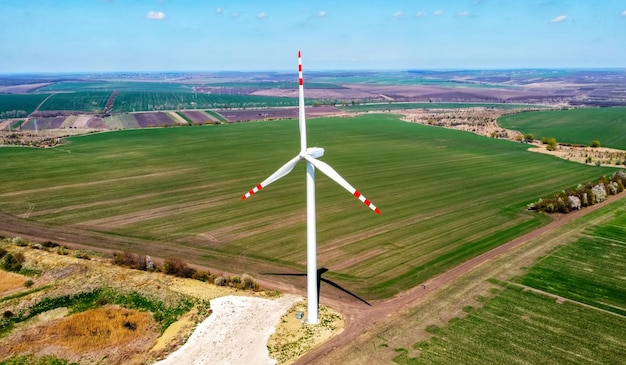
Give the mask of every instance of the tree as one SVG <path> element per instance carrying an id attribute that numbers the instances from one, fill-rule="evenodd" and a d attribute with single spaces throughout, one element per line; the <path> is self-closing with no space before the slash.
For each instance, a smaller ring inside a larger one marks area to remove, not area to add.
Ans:
<path id="1" fill-rule="evenodd" d="M 598 148 L 601 146 L 600 141 L 598 140 L 593 140 L 591 144 L 591 147 Z"/>
<path id="2" fill-rule="evenodd" d="M 525 133 L 523 137 L 525 141 L 530 142 L 534 141 L 535 140 L 535 136 L 534 135 L 530 133 Z"/>
<path id="3" fill-rule="evenodd" d="M 552 137 L 543 137 L 541 140 L 543 143 L 547 145 L 546 148 L 549 151 L 555 151 L 557 148 L 557 143 L 556 138 Z"/>

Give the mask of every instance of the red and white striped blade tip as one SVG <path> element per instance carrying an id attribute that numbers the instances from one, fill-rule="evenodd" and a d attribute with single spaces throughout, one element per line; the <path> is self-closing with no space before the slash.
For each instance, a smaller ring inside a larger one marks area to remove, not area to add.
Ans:
<path id="1" fill-rule="evenodd" d="M 247 193 L 243 195 L 241 199 L 244 200 L 255 194 L 255 193 L 259 191 L 263 188 L 261 184 L 259 184 L 256 186 L 248 192 Z"/>
<path id="2" fill-rule="evenodd" d="M 381 212 L 380 209 L 373 204 L 361 194 L 360 193 L 358 190 L 355 190 L 354 194 L 353 192 L 353 195 L 380 216 Z"/>

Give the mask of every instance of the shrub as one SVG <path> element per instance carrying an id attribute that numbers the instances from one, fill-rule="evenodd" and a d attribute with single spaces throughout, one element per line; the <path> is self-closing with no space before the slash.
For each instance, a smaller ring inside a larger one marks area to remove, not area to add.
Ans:
<path id="1" fill-rule="evenodd" d="M 531 142 L 535 140 L 535 136 L 534 135 L 530 133 L 527 133 L 523 135 L 524 140 Z"/>
<path id="2" fill-rule="evenodd" d="M 67 248 L 63 246 L 59 246 L 57 249 L 57 254 L 62 255 L 66 255 L 68 254 L 68 250 Z"/>
<path id="3" fill-rule="evenodd" d="M 598 148 L 601 146 L 600 141 L 598 140 L 593 140 L 591 144 L 591 147 Z"/>
<path id="4" fill-rule="evenodd" d="M 34 284 L 33 280 L 29 280 L 31 279 L 27 280 L 24 284 L 24 286 L 28 288 L 34 285 Z"/>
<path id="5" fill-rule="evenodd" d="M 13 237 L 12 239 L 12 243 L 17 246 L 23 247 L 27 245 L 27 242 L 23 239 L 20 237 Z"/>
<path id="6" fill-rule="evenodd" d="M 135 254 L 130 252 L 125 251 L 123 252 L 115 252 L 113 255 L 113 263 L 117 265 L 139 270 L 146 270 L 147 264 L 146 257 Z"/>
<path id="7" fill-rule="evenodd" d="M 203 282 L 210 282 L 212 277 L 212 276 L 209 272 L 205 271 L 197 271 L 193 274 L 192 278 Z"/>
<path id="8" fill-rule="evenodd" d="M 228 283 L 227 282 L 226 278 L 222 276 L 217 276 L 214 281 L 214 285 L 220 286 L 224 286 Z"/>
<path id="9" fill-rule="evenodd" d="M 8 252 L 8 251 L 2 248 L 0 248 L 0 259 L 2 259 Z"/>
<path id="10" fill-rule="evenodd" d="M 0 263 L 0 267 L 6 271 L 19 272 L 22 268 L 23 263 L 25 260 L 23 253 L 7 253 L 3 258 Z"/>
<path id="11" fill-rule="evenodd" d="M 169 258 L 164 261 L 161 271 L 167 274 L 185 278 L 192 278 L 196 270 L 187 266 L 187 264 L 182 260 L 175 258 Z"/>
<path id="12" fill-rule="evenodd" d="M 257 285 L 254 279 L 249 274 L 245 273 L 244 273 L 242 277 L 242 288 L 245 289 L 257 289 L 258 286 Z"/>

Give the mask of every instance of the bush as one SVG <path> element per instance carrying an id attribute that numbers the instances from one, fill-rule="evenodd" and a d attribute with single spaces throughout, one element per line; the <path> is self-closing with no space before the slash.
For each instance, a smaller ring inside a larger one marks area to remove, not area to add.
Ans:
<path id="1" fill-rule="evenodd" d="M 124 251 L 126 252 L 115 252 L 113 255 L 113 263 L 117 265 L 139 270 L 146 270 L 147 266 L 147 260 L 145 256 L 141 256 L 130 252 Z"/>
<path id="2" fill-rule="evenodd" d="M 196 270 L 187 266 L 187 264 L 182 260 L 174 258 L 169 258 L 164 261 L 161 271 L 167 274 L 185 278 L 190 278 L 194 275 Z"/>
<path id="3" fill-rule="evenodd" d="M 33 280 L 29 280 L 31 279 L 27 280 L 24 284 L 25 287 L 29 288 L 34 285 L 34 284 Z"/>
<path id="4" fill-rule="evenodd" d="M 258 287 L 254 279 L 249 274 L 245 273 L 244 273 L 242 277 L 242 288 L 245 289 L 257 289 Z"/>
<path id="5" fill-rule="evenodd" d="M 214 281 L 214 285 L 220 286 L 224 286 L 228 283 L 227 282 L 226 278 L 222 276 L 217 276 Z"/>
<path id="6" fill-rule="evenodd" d="M 598 148 L 601 146 L 600 141 L 598 140 L 593 140 L 591 144 L 591 147 Z"/>
<path id="7" fill-rule="evenodd" d="M 3 258 L 0 263 L 0 267 L 6 271 L 19 272 L 22 268 L 23 263 L 25 260 L 23 253 L 7 253 Z"/>
<path id="8" fill-rule="evenodd" d="M 23 247 L 27 245 L 27 242 L 23 239 L 20 237 L 13 237 L 12 242 L 14 245 L 18 246 Z"/>
<path id="9" fill-rule="evenodd" d="M 2 248 L 0 248 L 0 259 L 2 259 L 8 252 L 8 251 Z"/>
<path id="10" fill-rule="evenodd" d="M 543 137 L 541 140 L 543 143 L 547 145 L 546 148 L 549 151 L 554 151 L 556 150 L 558 146 L 557 143 L 556 138 L 552 137 Z"/>

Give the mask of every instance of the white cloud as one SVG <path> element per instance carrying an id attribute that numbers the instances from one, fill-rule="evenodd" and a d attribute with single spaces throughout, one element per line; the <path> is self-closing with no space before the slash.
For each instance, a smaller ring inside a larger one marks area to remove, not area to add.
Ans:
<path id="1" fill-rule="evenodd" d="M 422 17 L 426 16 L 426 13 L 422 11 L 416 13 L 416 17 Z"/>
<path id="2" fill-rule="evenodd" d="M 326 11 L 320 11 L 318 14 L 319 17 L 326 17 L 327 13 Z"/>
<path id="3" fill-rule="evenodd" d="M 622 16 L 626 17 L 626 10 L 625 10 L 621 13 L 621 17 Z"/>
<path id="4" fill-rule="evenodd" d="M 267 18 L 267 14 L 264 12 L 260 12 L 256 17 L 258 18 L 256 19 L 262 19 L 260 20 Z"/>
<path id="5" fill-rule="evenodd" d="M 434 12 L 433 11 L 433 15 L 434 15 L 438 16 L 443 14 L 443 11 L 442 10 L 438 10 Z"/>
<path id="6" fill-rule="evenodd" d="M 216 9 L 216 13 L 218 14 L 222 14 L 223 10 L 221 7 L 219 7 Z"/>
<path id="7" fill-rule="evenodd" d="M 393 17 L 397 19 L 397 18 L 401 18 L 403 17 L 403 13 L 402 11 L 398 11 L 394 13 L 393 12 L 392 17 Z"/>
<path id="8" fill-rule="evenodd" d="M 458 13 L 458 16 L 461 17 L 466 17 L 470 15 L 471 14 L 467 11 L 465 11 Z"/>
<path id="9" fill-rule="evenodd" d="M 155 20 L 161 20 L 165 19 L 166 16 L 164 12 L 158 11 L 149 11 L 146 15 L 146 19 Z"/>
<path id="10" fill-rule="evenodd" d="M 565 21 L 568 17 L 564 15 L 561 15 L 554 18 L 549 22 L 552 23 L 560 23 Z"/>

